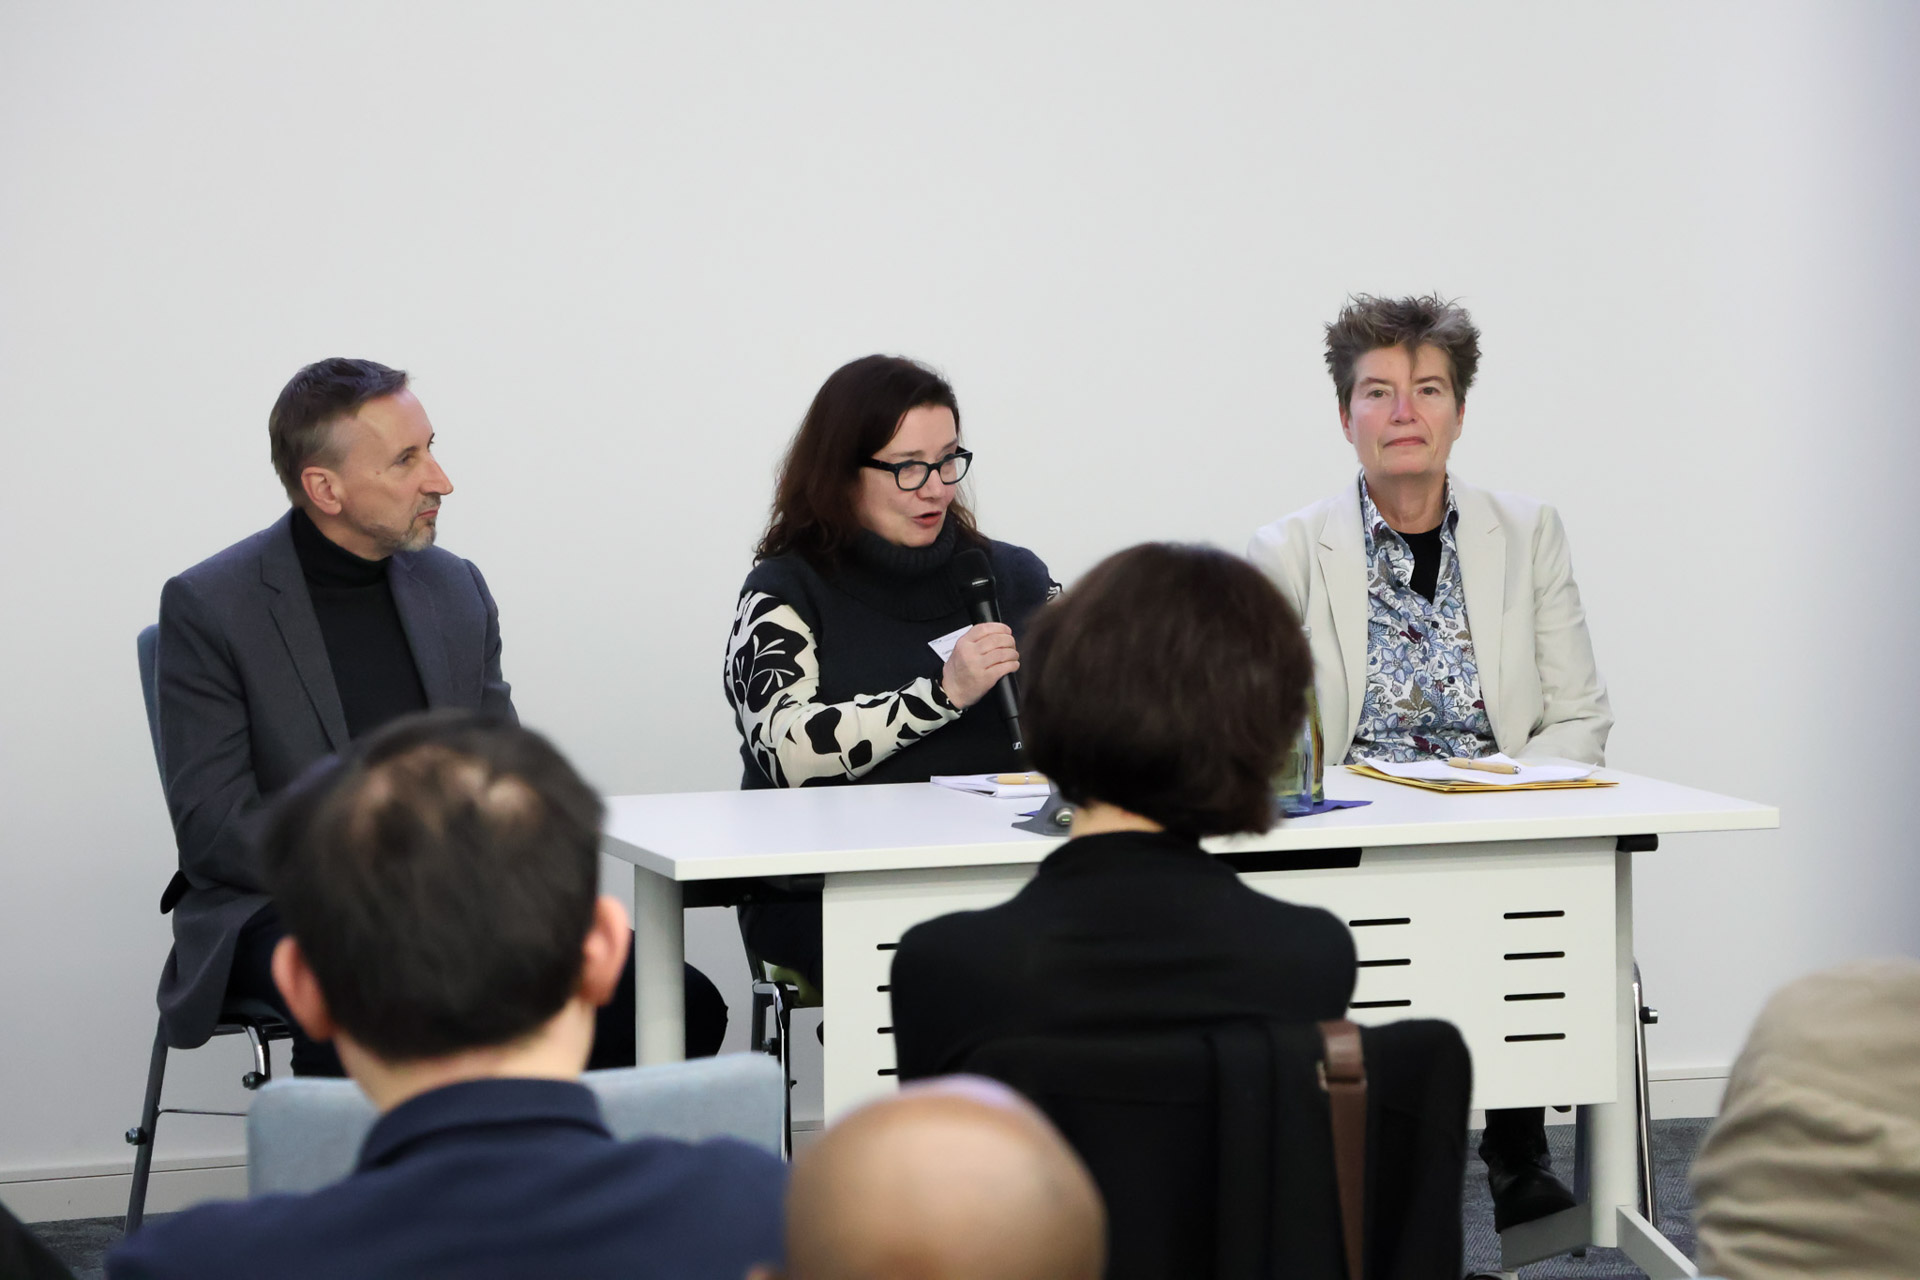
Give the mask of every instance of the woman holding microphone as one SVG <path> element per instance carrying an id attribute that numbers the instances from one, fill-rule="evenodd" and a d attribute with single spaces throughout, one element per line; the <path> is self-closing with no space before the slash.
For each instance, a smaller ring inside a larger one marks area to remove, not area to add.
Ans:
<path id="1" fill-rule="evenodd" d="M 1007 726 L 986 694 L 1019 666 L 1018 642 L 1030 614 L 1059 589 L 1034 553 L 981 535 L 958 489 L 974 455 L 961 446 L 958 401 L 946 380 L 908 358 L 872 355 L 844 365 L 823 383 L 792 441 L 780 471 L 771 517 L 742 590 L 727 646 L 724 686 L 742 739 L 743 789 L 878 782 L 922 782 L 935 775 L 991 772 L 1021 767 Z M 819 985 L 821 948 L 818 906 L 785 902 L 742 907 L 742 926 L 749 948 L 763 960 L 796 969 Z M 1001 622 L 971 623 L 953 569 L 954 556 L 968 549 L 986 554 L 996 585 Z"/>

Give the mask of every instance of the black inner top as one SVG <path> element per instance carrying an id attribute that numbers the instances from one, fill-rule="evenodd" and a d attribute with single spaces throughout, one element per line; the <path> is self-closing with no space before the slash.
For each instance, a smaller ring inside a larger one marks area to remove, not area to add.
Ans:
<path id="1" fill-rule="evenodd" d="M 350 736 L 355 739 L 402 715 L 427 708 L 427 698 L 390 589 L 389 576 L 390 560 L 367 561 L 340 547 L 321 532 L 302 509 L 295 508 L 291 524 L 294 544 L 325 645 Z"/>
<path id="2" fill-rule="evenodd" d="M 1415 592 L 1430 602 L 1435 598 L 1441 555 L 1441 525 L 1422 533 L 1400 533 L 1413 556 L 1414 565 L 1410 585 Z"/>

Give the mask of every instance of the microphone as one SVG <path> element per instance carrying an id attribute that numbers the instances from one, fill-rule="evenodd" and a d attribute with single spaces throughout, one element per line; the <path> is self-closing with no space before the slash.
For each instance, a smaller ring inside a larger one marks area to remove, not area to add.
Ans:
<path id="1" fill-rule="evenodd" d="M 968 548 L 955 554 L 952 561 L 952 574 L 964 600 L 968 615 L 975 624 L 1001 621 L 995 582 L 986 552 L 975 548 Z M 989 694 L 996 700 L 1016 753 L 1023 753 L 1024 747 L 1019 718 L 1017 686 L 1013 675 L 1009 674 L 998 680 Z"/>

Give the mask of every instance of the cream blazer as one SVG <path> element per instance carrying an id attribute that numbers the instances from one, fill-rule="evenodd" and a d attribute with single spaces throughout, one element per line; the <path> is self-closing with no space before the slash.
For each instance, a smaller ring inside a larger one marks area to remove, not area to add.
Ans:
<path id="1" fill-rule="evenodd" d="M 1600 765 L 1612 720 L 1605 686 L 1599 677 L 1561 521 L 1553 507 L 1518 495 L 1492 492 L 1449 479 L 1459 516 L 1456 538 L 1467 612 L 1484 701 L 1498 749 L 1515 758 L 1559 757 Z M 1344 762 L 1356 731 L 1368 675 L 1368 575 L 1357 481 L 1341 493 L 1258 529 L 1248 546 L 1248 558 L 1275 582 L 1310 630 L 1316 689 L 1329 761 Z"/>

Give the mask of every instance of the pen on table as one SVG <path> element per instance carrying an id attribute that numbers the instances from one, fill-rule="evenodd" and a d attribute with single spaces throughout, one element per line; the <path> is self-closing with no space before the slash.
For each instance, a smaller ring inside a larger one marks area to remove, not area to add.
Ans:
<path id="1" fill-rule="evenodd" d="M 1497 762 L 1454 757 L 1446 760 L 1447 765 L 1454 768 L 1512 775 L 1520 772 L 1519 766 Z"/>
<path id="2" fill-rule="evenodd" d="M 996 775 L 994 781 L 1000 785 L 1045 785 L 1048 781 L 1044 774 L 1031 773 L 1009 773 Z"/>

